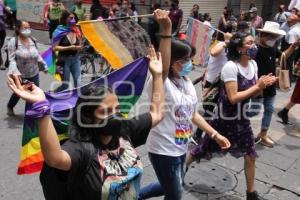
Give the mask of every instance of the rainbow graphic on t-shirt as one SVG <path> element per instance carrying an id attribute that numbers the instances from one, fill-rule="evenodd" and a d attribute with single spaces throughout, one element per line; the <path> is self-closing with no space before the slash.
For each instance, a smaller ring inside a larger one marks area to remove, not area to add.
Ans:
<path id="1" fill-rule="evenodd" d="M 186 105 L 179 105 L 175 111 L 175 117 L 176 121 L 175 126 L 176 130 L 175 131 L 175 144 L 178 145 L 184 145 L 188 143 L 190 136 L 191 138 L 193 128 L 192 126 L 191 119 L 190 119 L 192 115 L 192 109 L 190 106 Z"/>
<path id="2" fill-rule="evenodd" d="M 192 127 L 181 128 L 176 126 L 176 129 L 175 142 L 178 146 L 179 145 L 187 144 L 192 134 Z M 180 126 L 182 126 L 181 124 Z"/>

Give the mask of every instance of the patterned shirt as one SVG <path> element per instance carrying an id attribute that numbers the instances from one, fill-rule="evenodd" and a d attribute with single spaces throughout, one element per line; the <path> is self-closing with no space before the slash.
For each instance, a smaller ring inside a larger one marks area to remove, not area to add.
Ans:
<path id="1" fill-rule="evenodd" d="M 22 75 L 23 78 L 31 78 L 35 76 L 39 73 L 39 68 L 38 63 L 42 63 L 44 67 L 43 71 L 44 70 L 48 70 L 45 62 L 39 53 L 37 48 L 36 47 L 34 42 L 30 39 L 30 42 L 29 47 L 24 46 L 18 37 L 18 46 L 17 50 L 16 47 L 15 38 L 11 38 L 9 42 L 8 41 L 9 62 L 9 70 L 8 74 L 11 74 Z"/>

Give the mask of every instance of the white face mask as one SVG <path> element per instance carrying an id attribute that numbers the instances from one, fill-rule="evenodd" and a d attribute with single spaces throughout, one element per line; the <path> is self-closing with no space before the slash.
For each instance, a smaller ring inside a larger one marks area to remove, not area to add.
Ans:
<path id="1" fill-rule="evenodd" d="M 276 43 L 277 40 L 268 40 L 265 42 L 267 46 L 272 47 L 274 47 Z"/>
<path id="2" fill-rule="evenodd" d="M 27 28 L 28 29 L 25 29 L 21 30 L 21 34 L 25 37 L 30 37 L 31 33 L 31 30 Z"/>

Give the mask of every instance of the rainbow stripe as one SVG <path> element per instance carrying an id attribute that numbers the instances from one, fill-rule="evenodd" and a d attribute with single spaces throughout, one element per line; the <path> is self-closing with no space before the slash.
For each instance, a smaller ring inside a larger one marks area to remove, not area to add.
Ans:
<path id="1" fill-rule="evenodd" d="M 115 20 L 111 20 L 99 21 L 92 21 L 78 22 L 85 37 L 94 48 L 100 54 L 111 64 L 112 68 L 117 69 L 125 65 L 142 56 L 146 56 L 148 48 L 150 44 L 150 39 L 148 35 L 142 27 L 132 20 Z"/>
<path id="2" fill-rule="evenodd" d="M 92 85 L 106 85 L 114 89 L 119 98 L 122 114 L 128 114 L 130 110 L 138 100 L 142 93 L 147 75 L 148 67 L 148 60 L 144 57 L 143 57 L 112 73 L 102 78 L 96 80 L 82 87 L 68 91 L 64 91 L 57 93 L 46 93 L 46 96 L 52 107 L 52 119 L 60 140 L 68 138 L 67 130 L 68 128 L 68 121 L 63 121 L 62 118 L 68 116 L 69 112 L 76 104 L 79 94 Z M 21 160 L 19 164 L 17 173 L 20 175 L 23 174 L 28 174 L 38 172 L 42 169 L 44 159 L 42 155 L 40 143 L 38 135 L 39 131 L 38 128 L 37 120 L 29 118 L 25 115 L 23 130 L 23 134 L 21 156 Z M 25 112 L 31 109 L 31 107 L 27 105 Z"/>

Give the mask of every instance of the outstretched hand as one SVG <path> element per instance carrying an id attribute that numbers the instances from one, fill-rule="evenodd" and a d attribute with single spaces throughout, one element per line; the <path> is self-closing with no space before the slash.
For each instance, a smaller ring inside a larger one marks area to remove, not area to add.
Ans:
<path id="1" fill-rule="evenodd" d="M 163 68 L 162 63 L 162 58 L 160 52 L 156 53 L 154 47 L 152 46 L 150 46 L 148 50 L 148 54 L 147 57 L 149 60 L 149 69 L 152 75 L 154 76 L 158 75 L 162 75 Z"/>
<path id="2" fill-rule="evenodd" d="M 43 91 L 38 87 L 32 83 L 30 83 L 30 82 L 24 85 L 21 84 L 19 77 L 15 75 L 12 75 L 8 77 L 7 86 L 17 95 L 24 100 L 29 103 L 34 103 L 45 100 L 46 98 L 46 97 Z"/>

